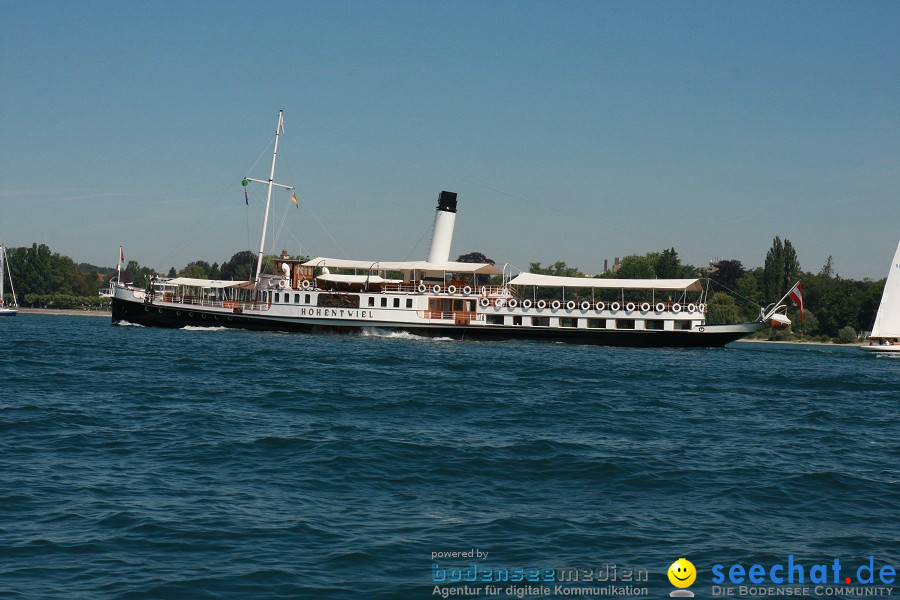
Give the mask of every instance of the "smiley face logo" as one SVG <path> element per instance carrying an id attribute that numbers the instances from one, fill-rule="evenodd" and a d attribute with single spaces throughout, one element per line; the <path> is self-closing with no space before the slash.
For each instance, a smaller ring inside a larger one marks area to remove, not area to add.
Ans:
<path id="1" fill-rule="evenodd" d="M 672 585 L 678 588 L 686 588 L 693 584 L 696 578 L 697 572 L 693 564 L 685 558 L 680 558 L 669 567 L 667 572 L 668 578 Z"/>

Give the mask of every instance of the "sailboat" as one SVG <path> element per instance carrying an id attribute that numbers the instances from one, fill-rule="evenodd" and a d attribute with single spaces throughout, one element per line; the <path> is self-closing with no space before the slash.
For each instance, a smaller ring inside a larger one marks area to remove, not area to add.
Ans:
<path id="1" fill-rule="evenodd" d="M 17 303 L 11 275 L 6 258 L 6 251 L 4 246 L 0 245 L 0 317 L 10 316 L 14 316 L 18 314 L 18 307 Z M 12 306 L 6 305 L 4 301 L 4 272 L 8 275 L 12 292 Z"/>
<path id="2" fill-rule="evenodd" d="M 872 330 L 869 336 L 870 343 L 859 347 L 865 351 L 883 353 L 900 353 L 900 242 L 898 246 L 892 261 L 880 303 Z"/>

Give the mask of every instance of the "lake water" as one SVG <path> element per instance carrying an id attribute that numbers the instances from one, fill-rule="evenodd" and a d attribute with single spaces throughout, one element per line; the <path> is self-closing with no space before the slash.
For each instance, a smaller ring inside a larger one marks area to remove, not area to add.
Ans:
<path id="1" fill-rule="evenodd" d="M 435 597 L 558 598 L 575 596 L 584 586 L 608 590 L 578 597 L 618 596 L 664 598 L 674 589 L 665 572 L 678 557 L 690 559 L 699 574 L 690 589 L 701 599 L 728 595 L 713 582 L 718 564 L 735 596 L 742 592 L 728 577 L 731 565 L 772 567 L 800 563 L 809 589 L 791 592 L 802 597 L 832 597 L 850 575 L 852 589 L 872 594 L 885 565 L 900 571 L 900 360 L 871 356 L 853 348 L 738 343 L 724 349 L 625 349 L 517 342 L 456 342 L 383 334 L 341 337 L 216 330 L 169 330 L 110 325 L 109 319 L 23 314 L 0 323 L 0 598 L 431 598 Z M 555 587 L 545 577 L 563 567 L 610 578 L 614 564 L 616 580 Z M 815 591 L 813 565 L 827 565 L 829 579 L 837 558 L 841 580 Z M 876 581 L 863 585 L 866 569 L 871 556 Z M 496 595 L 482 577 L 501 578 Z M 501 580 L 517 571 L 526 575 L 520 583 Z M 473 550 L 488 556 L 438 555 Z"/>

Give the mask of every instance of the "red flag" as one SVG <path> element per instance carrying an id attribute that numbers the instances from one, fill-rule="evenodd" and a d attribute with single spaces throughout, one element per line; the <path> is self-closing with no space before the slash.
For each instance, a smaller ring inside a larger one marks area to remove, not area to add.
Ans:
<path id="1" fill-rule="evenodd" d="M 800 310 L 801 321 L 805 320 L 804 319 L 803 306 L 803 301 L 801 283 L 797 282 L 788 294 L 791 299 Z"/>
<path id="2" fill-rule="evenodd" d="M 292 202 L 299 208 L 298 200 L 296 194 L 297 193 L 293 193 L 291 197 Z"/>

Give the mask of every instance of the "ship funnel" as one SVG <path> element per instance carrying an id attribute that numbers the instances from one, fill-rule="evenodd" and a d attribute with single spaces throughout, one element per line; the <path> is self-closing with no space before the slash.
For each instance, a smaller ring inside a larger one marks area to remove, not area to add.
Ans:
<path id="1" fill-rule="evenodd" d="M 456 216 L 457 196 L 455 192 L 442 191 L 439 196 L 439 200 L 436 212 L 432 240 L 427 262 L 432 263 L 446 263 L 449 258 Z"/>

